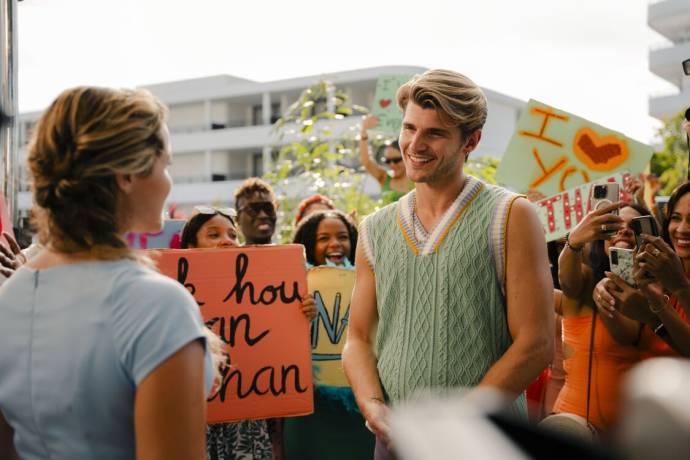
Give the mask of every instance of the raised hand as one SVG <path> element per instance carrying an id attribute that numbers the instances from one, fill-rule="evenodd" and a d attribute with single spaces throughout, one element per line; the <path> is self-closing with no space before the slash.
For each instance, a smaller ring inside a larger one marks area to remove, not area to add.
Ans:
<path id="1" fill-rule="evenodd" d="M 26 263 L 26 259 L 22 253 L 20 248 L 15 239 L 9 234 L 3 231 L 2 235 L 8 243 L 8 248 L 0 242 L 0 273 L 6 277 L 10 277 L 20 266 Z"/>
<path id="2" fill-rule="evenodd" d="M 660 283 L 668 291 L 673 293 L 681 289 L 687 288 L 689 283 L 685 275 L 681 260 L 672 248 L 660 237 L 643 234 L 644 244 L 639 248 L 635 258 L 636 265 L 639 267 L 639 271 L 652 277 Z"/>
<path id="3" fill-rule="evenodd" d="M 361 128 L 361 132 L 365 135 L 367 130 L 375 128 L 379 123 L 379 119 L 371 114 L 370 114 L 363 117 Z"/>
<path id="4" fill-rule="evenodd" d="M 620 216 L 610 213 L 622 206 L 623 202 L 618 202 L 589 212 L 569 234 L 569 245 L 579 247 L 589 242 L 608 239 L 611 235 L 621 229 L 625 225 L 623 220 Z"/>

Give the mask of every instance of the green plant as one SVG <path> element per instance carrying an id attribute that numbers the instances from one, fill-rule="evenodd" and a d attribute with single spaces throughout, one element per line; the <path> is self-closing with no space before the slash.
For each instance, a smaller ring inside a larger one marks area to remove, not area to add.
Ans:
<path id="1" fill-rule="evenodd" d="M 360 217 L 367 215 L 381 206 L 380 200 L 373 199 L 364 192 L 363 187 L 366 174 L 360 168 L 356 152 L 356 126 L 342 122 L 345 117 L 367 113 L 367 108 L 348 104 L 348 96 L 328 81 L 321 81 L 305 90 L 274 125 L 274 130 L 278 151 L 264 177 L 273 187 L 279 200 L 279 220 L 277 228 L 280 242 L 290 242 L 293 231 L 293 223 L 296 207 L 303 198 L 318 193 L 326 196 L 332 200 L 337 208 L 347 212 L 353 212 Z"/>
<path id="2" fill-rule="evenodd" d="M 470 156 L 467 161 L 464 168 L 465 174 L 471 175 L 491 184 L 496 184 L 495 176 L 497 168 L 500 162 L 500 160 L 490 156 L 474 157 Z"/>
<path id="3" fill-rule="evenodd" d="M 662 127 L 658 130 L 657 135 L 662 141 L 661 148 L 652 157 L 650 163 L 650 171 L 659 177 L 661 188 L 659 192 L 660 195 L 670 195 L 675 188 L 686 180 L 688 171 L 688 149 L 685 132 L 682 130 L 681 125 L 684 119 L 684 112 L 681 112 L 666 121 Z"/>

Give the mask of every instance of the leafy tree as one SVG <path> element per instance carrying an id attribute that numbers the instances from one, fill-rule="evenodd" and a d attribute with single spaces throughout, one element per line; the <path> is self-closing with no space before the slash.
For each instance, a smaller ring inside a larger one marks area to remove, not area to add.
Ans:
<path id="1" fill-rule="evenodd" d="M 293 221 L 296 207 L 302 199 L 316 193 L 324 195 L 331 199 L 336 207 L 347 212 L 355 212 L 359 216 L 365 216 L 381 206 L 381 201 L 373 199 L 364 192 L 363 187 L 367 174 L 359 170 L 359 163 L 356 153 L 356 126 L 345 127 L 341 120 L 348 116 L 367 113 L 367 108 L 348 104 L 348 97 L 344 92 L 337 89 L 329 81 L 322 81 L 304 90 L 299 98 L 274 125 L 278 148 L 278 152 L 264 177 L 274 187 L 280 204 L 278 228 L 280 242 L 290 241 L 293 231 Z"/>
<path id="2" fill-rule="evenodd" d="M 495 176 L 500 160 L 490 156 L 483 156 L 474 158 L 470 155 L 465 165 L 464 170 L 465 174 L 471 175 L 491 184 L 496 184 Z"/>
<path id="3" fill-rule="evenodd" d="M 681 112 L 676 115 L 665 122 L 663 126 L 658 130 L 657 135 L 662 141 L 661 148 L 652 157 L 650 164 L 650 169 L 652 173 L 658 176 L 661 184 L 661 188 L 659 192 L 662 195 L 670 195 L 677 186 L 686 180 L 688 171 L 688 147 L 685 132 L 682 130 L 681 125 L 684 118 L 684 112 Z"/>

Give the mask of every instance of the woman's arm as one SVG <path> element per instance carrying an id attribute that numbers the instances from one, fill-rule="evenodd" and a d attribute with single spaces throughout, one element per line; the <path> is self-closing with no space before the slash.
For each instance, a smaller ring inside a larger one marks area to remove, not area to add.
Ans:
<path id="1" fill-rule="evenodd" d="M 587 283 L 584 268 L 583 252 L 585 244 L 599 240 L 607 239 L 611 232 L 618 231 L 622 226 L 622 219 L 618 216 L 610 213 L 620 207 L 620 202 L 590 212 L 583 219 L 569 234 L 566 241 L 566 246 L 559 257 L 559 281 L 563 292 L 568 298 L 577 299 L 582 297 Z"/>
<path id="2" fill-rule="evenodd" d="M 204 387 L 204 348 L 200 340 L 194 340 L 186 345 L 161 364 L 142 380 L 136 390 L 134 414 L 137 459 L 167 460 L 206 460 L 205 447 L 206 403 Z"/>
<path id="3" fill-rule="evenodd" d="M 382 186 L 383 184 L 387 173 L 386 170 L 381 167 L 372 160 L 369 153 L 368 138 L 367 130 L 373 128 L 378 125 L 378 119 L 371 115 L 366 115 L 363 120 L 360 134 L 359 147 L 360 161 L 369 174 L 373 176 Z"/>

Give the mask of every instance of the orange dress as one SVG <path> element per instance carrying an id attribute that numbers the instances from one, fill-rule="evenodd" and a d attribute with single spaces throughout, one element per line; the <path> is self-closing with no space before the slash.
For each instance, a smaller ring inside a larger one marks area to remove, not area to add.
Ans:
<path id="1" fill-rule="evenodd" d="M 642 333 L 640 340 L 641 359 L 646 359 L 658 357 L 678 357 L 681 355 L 675 350 L 665 341 L 654 333 L 650 327 L 644 327 Z M 670 301 L 672 307 L 679 315 L 682 320 L 686 323 L 690 323 L 690 321 L 683 308 L 675 297 L 671 297 Z"/>
<path id="2" fill-rule="evenodd" d="M 614 423 L 618 412 L 620 390 L 623 374 L 641 359 L 637 347 L 620 345 L 613 338 L 599 316 L 597 315 L 594 341 L 590 391 L 589 421 L 600 430 L 605 430 Z M 554 405 L 554 412 L 558 413 L 565 412 L 587 417 L 587 394 L 589 353 L 592 315 L 563 317 L 562 322 L 563 330 L 565 383 Z"/>

